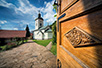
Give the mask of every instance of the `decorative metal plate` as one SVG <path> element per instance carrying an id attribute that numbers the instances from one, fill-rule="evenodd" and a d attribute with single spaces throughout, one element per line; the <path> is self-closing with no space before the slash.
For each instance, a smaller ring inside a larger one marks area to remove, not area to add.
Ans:
<path id="1" fill-rule="evenodd" d="M 59 20 L 65 16 L 67 14 L 65 13 L 63 14 L 59 17 L 58 16 L 57 23 L 57 30 L 59 33 Z"/>
<path id="2" fill-rule="evenodd" d="M 95 38 L 84 31 L 77 27 L 74 27 L 74 28 L 65 34 L 65 35 L 70 42 L 74 47 L 80 46 L 89 45 L 91 44 L 92 46 L 92 44 L 101 43 L 101 41 Z"/>

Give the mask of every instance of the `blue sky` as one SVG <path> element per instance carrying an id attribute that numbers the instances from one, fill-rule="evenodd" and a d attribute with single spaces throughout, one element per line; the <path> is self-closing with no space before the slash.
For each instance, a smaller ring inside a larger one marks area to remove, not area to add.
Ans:
<path id="1" fill-rule="evenodd" d="M 35 20 L 38 16 L 38 11 L 40 10 L 42 18 L 43 16 L 44 22 L 44 26 L 47 26 L 49 22 L 49 24 L 51 24 L 57 19 L 55 18 L 54 17 L 55 13 L 56 14 L 55 10 L 53 10 L 53 5 L 52 7 L 54 0 L 0 0 L 0 29 L 9 30 L 25 30 L 27 24 L 29 27 L 30 31 L 34 30 L 35 28 Z"/>

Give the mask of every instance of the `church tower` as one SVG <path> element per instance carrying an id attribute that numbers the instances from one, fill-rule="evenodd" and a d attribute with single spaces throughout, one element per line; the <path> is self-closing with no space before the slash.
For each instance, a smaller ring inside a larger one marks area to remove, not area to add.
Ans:
<path id="1" fill-rule="evenodd" d="M 35 30 L 40 28 L 43 27 L 43 18 L 41 17 L 40 10 L 38 16 L 35 20 Z"/>

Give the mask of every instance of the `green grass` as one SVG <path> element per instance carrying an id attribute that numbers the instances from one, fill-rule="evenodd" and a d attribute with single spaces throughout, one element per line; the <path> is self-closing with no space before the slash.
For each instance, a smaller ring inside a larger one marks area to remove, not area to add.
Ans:
<path id="1" fill-rule="evenodd" d="M 33 40 L 34 42 L 38 44 L 46 47 L 52 40 Z M 52 44 L 51 50 L 50 51 L 55 55 L 57 55 L 57 45 L 56 44 Z"/>
<path id="2" fill-rule="evenodd" d="M 38 44 L 46 47 L 50 42 L 51 40 L 52 42 L 51 38 L 50 40 L 32 40 Z"/>
<path id="3" fill-rule="evenodd" d="M 28 42 L 28 40 L 24 40 L 24 42 Z"/>
<path id="4" fill-rule="evenodd" d="M 50 51 L 55 55 L 57 55 L 57 44 L 53 44 L 51 50 Z"/>

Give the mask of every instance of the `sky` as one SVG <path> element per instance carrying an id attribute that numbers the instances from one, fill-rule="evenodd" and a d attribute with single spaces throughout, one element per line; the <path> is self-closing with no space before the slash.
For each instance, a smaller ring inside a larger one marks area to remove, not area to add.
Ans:
<path id="1" fill-rule="evenodd" d="M 56 19 L 54 16 L 56 13 L 54 9 L 53 8 L 53 4 L 54 0 L 0 0 L 0 29 L 5 30 L 25 30 L 27 24 L 29 27 L 30 31 L 34 30 L 35 28 L 35 20 L 38 16 L 39 11 L 38 13 L 39 9 L 40 10 L 42 18 L 44 19 L 44 26 L 47 26 L 49 23 L 49 25 L 53 23 Z"/>

